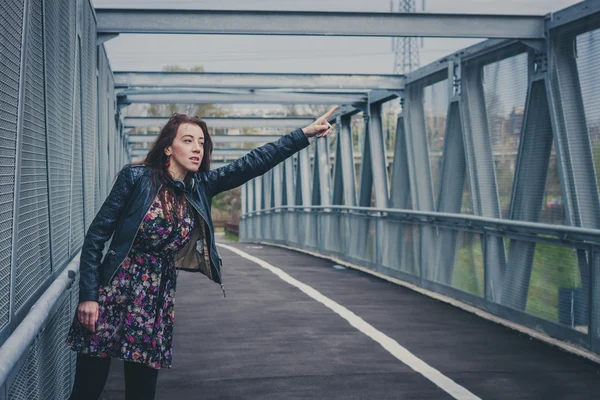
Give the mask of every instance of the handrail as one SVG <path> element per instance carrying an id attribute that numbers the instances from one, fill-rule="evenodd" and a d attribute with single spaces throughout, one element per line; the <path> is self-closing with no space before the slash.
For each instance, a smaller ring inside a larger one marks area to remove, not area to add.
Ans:
<path id="1" fill-rule="evenodd" d="M 10 336 L 0 348 L 0 388 L 5 384 L 12 371 L 42 329 L 50 316 L 51 311 L 61 296 L 73 283 L 79 269 L 80 251 L 69 263 L 65 269 L 34 304 L 27 315 Z"/>
<path id="2" fill-rule="evenodd" d="M 301 210 L 309 212 L 313 210 L 320 211 L 354 211 L 361 214 L 374 213 L 393 215 L 414 223 L 437 224 L 452 224 L 459 228 L 479 229 L 485 232 L 517 233 L 552 235 L 562 240 L 596 244 L 600 244 L 600 229 L 585 228 L 524 221 L 508 220 L 461 214 L 437 212 L 420 211 L 403 209 L 360 207 L 334 205 L 328 206 L 285 206 L 275 207 L 249 212 L 241 217 L 245 218 L 267 212 Z"/>

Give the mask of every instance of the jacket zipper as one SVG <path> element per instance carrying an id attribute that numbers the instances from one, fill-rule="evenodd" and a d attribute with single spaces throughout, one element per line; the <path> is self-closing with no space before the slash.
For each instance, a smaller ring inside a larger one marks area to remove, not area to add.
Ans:
<path id="1" fill-rule="evenodd" d="M 138 227 L 136 231 L 130 246 L 127 252 L 125 257 L 118 266 L 113 273 L 108 283 L 112 282 L 113 279 L 115 275 L 129 254 L 129 252 L 130 252 L 138 232 L 144 220 L 147 213 L 154 203 L 154 199 L 153 199 L 150 205 L 146 210 Z M 158 194 L 162 187 L 161 183 L 157 192 Z"/>
<path id="2" fill-rule="evenodd" d="M 131 250 L 133 244 L 146 215 L 148 211 L 153 205 L 154 201 L 153 201 L 147 209 L 136 231 L 133 239 L 124 259 L 121 262 L 117 268 L 116 268 L 108 282 L 109 284 L 113 280 L 115 275 L 123 263 L 125 259 Z M 224 297 L 226 297 L 226 293 L 220 272 L 218 268 L 214 268 L 221 282 L 220 284 Z M 203 219 L 207 227 L 209 226 L 208 223 L 202 214 L 191 201 L 188 201 L 196 211 L 199 216 Z M 209 253 L 209 257 L 211 264 L 210 269 L 212 266 L 212 260 L 211 251 L 209 243 L 213 243 L 209 240 L 207 242 L 207 250 Z M 158 189 L 157 193 L 159 193 L 162 187 L 162 183 Z"/>
<path id="3" fill-rule="evenodd" d="M 209 252 L 209 259 L 211 263 L 210 269 L 212 266 L 212 261 L 213 263 L 211 252 L 211 248 L 212 240 L 211 242 L 210 231 L 209 233 L 209 237 L 207 241 L 207 247 L 209 248 L 205 249 Z M 189 202 L 196 211 L 198 215 L 202 218 L 204 222 L 206 227 L 208 228 L 208 223 L 206 219 L 193 203 L 188 199 L 187 201 Z M 220 284 L 224 296 L 226 299 L 226 293 L 222 279 L 219 269 L 220 268 L 215 268 L 215 272 L 216 271 L 218 276 L 221 283 Z"/>

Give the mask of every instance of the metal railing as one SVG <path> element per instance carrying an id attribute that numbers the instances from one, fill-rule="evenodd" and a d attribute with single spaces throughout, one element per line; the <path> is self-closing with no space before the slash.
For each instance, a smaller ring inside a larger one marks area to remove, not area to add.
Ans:
<path id="1" fill-rule="evenodd" d="M 244 241 L 274 243 L 311 251 L 370 269 L 454 298 L 531 328 L 542 329 L 548 335 L 569 341 L 595 351 L 599 350 L 598 302 L 600 286 L 592 284 L 598 277 L 600 241 L 600 230 L 442 213 L 406 210 L 335 206 L 285 206 L 248 213 L 240 220 L 240 235 Z M 497 237 L 501 240 L 508 254 L 506 268 L 500 276 L 489 274 L 492 256 L 491 245 Z M 526 283 L 515 284 L 514 269 L 520 267 L 520 259 L 514 257 L 513 251 L 521 252 L 524 245 L 528 250 L 527 256 L 532 263 L 531 275 Z"/>

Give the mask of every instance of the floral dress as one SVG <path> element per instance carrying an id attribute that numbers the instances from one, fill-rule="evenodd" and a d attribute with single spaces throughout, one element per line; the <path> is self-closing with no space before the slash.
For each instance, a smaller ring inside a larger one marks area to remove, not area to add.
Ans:
<path id="1" fill-rule="evenodd" d="M 174 261 L 175 254 L 188 243 L 194 228 L 194 215 L 190 205 L 187 201 L 163 189 L 157 196 L 144 218 L 129 253 L 116 272 L 110 284 L 99 288 L 99 316 L 93 333 L 84 328 L 75 316 L 67 337 L 67 343 L 71 348 L 79 353 L 100 357 L 114 357 L 129 361 L 145 364 L 153 369 L 170 368 L 172 360 L 172 339 L 176 283 L 177 273 Z M 163 207 L 164 196 L 180 204 L 179 207 Z"/>

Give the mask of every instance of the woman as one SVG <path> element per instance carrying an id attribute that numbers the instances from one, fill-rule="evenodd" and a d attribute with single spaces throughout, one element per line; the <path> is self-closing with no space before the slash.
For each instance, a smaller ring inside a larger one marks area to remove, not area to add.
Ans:
<path id="1" fill-rule="evenodd" d="M 221 286 L 225 295 L 220 272 L 221 260 L 216 248 L 210 211 L 211 198 L 218 193 L 234 188 L 264 173 L 309 144 L 307 137 L 323 137 L 332 130 L 327 121 L 337 106 L 308 126 L 295 131 L 261 147 L 232 163 L 216 170 L 210 170 L 211 139 L 205 122 L 195 117 L 175 113 L 163 128 L 142 164 L 126 166 L 121 170 L 111 191 L 88 230 L 83 245 L 80 262 L 79 304 L 66 341 L 78 353 L 74 386 L 70 399 L 99 399 L 107 378 L 111 357 L 125 360 L 126 399 L 154 399 L 158 369 L 171 367 L 174 295 L 178 268 L 201 272 Z M 102 251 L 112 235 L 109 249 L 102 261 Z"/>

